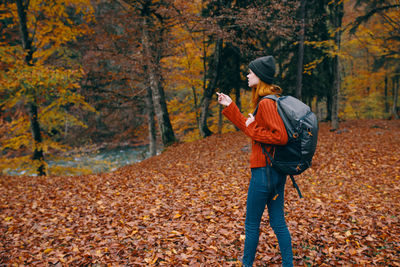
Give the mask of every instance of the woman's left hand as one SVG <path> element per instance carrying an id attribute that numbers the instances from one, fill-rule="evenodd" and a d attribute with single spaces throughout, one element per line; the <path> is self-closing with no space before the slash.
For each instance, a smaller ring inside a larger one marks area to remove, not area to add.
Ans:
<path id="1" fill-rule="evenodd" d="M 255 119 L 253 115 L 254 114 L 249 113 L 249 118 L 247 118 L 246 123 L 245 121 L 246 127 L 251 124 L 251 123 L 255 121 Z"/>

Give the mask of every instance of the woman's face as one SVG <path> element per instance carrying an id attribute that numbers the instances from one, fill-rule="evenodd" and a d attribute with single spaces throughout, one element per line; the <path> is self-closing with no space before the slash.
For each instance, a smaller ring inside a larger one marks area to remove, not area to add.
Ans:
<path id="1" fill-rule="evenodd" d="M 256 86 L 260 81 L 260 79 L 251 71 L 253 70 L 249 70 L 249 74 L 247 75 L 248 81 L 248 86 L 251 87 Z"/>

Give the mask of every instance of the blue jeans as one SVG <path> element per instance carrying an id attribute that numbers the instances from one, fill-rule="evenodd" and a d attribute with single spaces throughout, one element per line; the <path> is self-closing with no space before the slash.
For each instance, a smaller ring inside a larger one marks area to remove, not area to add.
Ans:
<path id="1" fill-rule="evenodd" d="M 262 216 L 266 205 L 267 204 L 270 224 L 278 240 L 279 246 L 281 253 L 283 266 L 293 266 L 293 254 L 292 250 L 291 237 L 284 218 L 284 189 L 287 176 L 277 173 L 272 167 L 268 166 L 267 167 L 255 168 L 251 169 L 251 179 L 248 191 L 247 202 L 247 207 L 245 225 L 245 241 L 243 261 L 244 266 L 252 266 L 254 260 L 259 239 L 259 229 Z M 274 201 L 273 198 L 277 194 L 279 195 Z"/>

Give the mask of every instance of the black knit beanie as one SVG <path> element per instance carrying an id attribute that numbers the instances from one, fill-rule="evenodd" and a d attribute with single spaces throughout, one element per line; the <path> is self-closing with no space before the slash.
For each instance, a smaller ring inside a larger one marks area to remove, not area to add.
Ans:
<path id="1" fill-rule="evenodd" d="M 250 62 L 249 67 L 256 75 L 259 79 L 268 84 L 272 84 L 274 80 L 275 70 L 275 61 L 273 57 L 271 56 L 265 56 L 256 59 Z"/>

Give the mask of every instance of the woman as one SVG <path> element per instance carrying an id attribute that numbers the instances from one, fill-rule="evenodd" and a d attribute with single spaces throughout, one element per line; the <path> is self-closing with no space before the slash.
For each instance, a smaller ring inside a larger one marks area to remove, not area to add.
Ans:
<path id="1" fill-rule="evenodd" d="M 263 96 L 274 94 L 278 95 L 282 93 L 282 89 L 276 85 L 272 85 L 275 73 L 275 62 L 273 56 L 268 56 L 255 59 L 249 65 L 248 84 L 252 89 L 252 95 L 253 109 L 258 105 L 258 111 L 255 117 L 250 113 L 248 119 L 242 115 L 237 107 L 230 97 L 222 93 L 218 93 L 218 102 L 225 106 L 223 113 L 227 118 L 252 139 L 252 152 L 250 157 L 251 179 L 248 191 L 247 200 L 245 227 L 246 239 L 245 237 L 244 255 L 242 261 L 244 266 L 252 266 L 254 260 L 259 238 L 259 229 L 262 215 L 267 204 L 270 224 L 277 237 L 281 253 L 283 266 L 293 266 L 293 257 L 291 239 L 284 217 L 284 189 L 286 180 L 286 176 L 278 173 L 271 167 L 267 164 L 267 160 L 262 150 L 262 143 L 269 154 L 273 153 L 273 145 L 286 145 L 288 138 L 284 124 L 277 111 L 276 101 L 269 99 L 262 99 Z"/>

